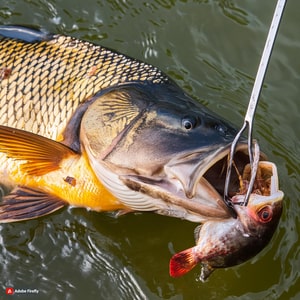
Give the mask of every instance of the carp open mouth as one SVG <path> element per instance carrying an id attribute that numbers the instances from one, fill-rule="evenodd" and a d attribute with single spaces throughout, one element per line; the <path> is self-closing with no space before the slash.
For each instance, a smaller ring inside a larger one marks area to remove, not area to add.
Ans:
<path id="1" fill-rule="evenodd" d="M 236 204 L 238 203 L 243 204 L 242 195 L 246 195 L 251 178 L 251 167 L 249 161 L 248 151 L 246 146 L 240 146 L 238 151 L 234 155 L 233 165 L 229 187 L 229 193 L 228 195 L 232 202 Z M 258 152 L 259 158 L 257 162 L 257 171 L 251 193 L 253 193 L 265 196 L 270 196 L 271 192 L 271 179 L 273 175 L 277 176 L 277 171 L 273 169 L 275 166 L 271 163 L 266 161 L 264 162 L 260 161 L 266 159 L 264 154 Z M 224 195 L 224 184 L 226 176 L 227 166 L 227 156 L 215 162 L 213 166 L 208 169 L 203 176 L 207 181 L 211 183 L 220 195 Z"/>
<path id="2" fill-rule="evenodd" d="M 238 146 L 236 153 L 234 155 L 234 166 L 233 170 L 231 174 L 231 178 L 228 191 L 229 192 L 228 196 L 231 198 L 240 192 L 241 186 L 241 174 L 244 174 L 245 169 L 247 165 L 249 165 L 248 147 L 244 144 Z M 225 153 L 220 153 L 224 156 L 220 159 L 218 156 L 217 158 L 211 162 L 213 163 L 211 167 L 207 169 L 203 176 L 214 188 L 220 195 L 224 196 L 224 189 L 226 174 L 227 167 L 228 151 L 225 151 Z"/>
<path id="3" fill-rule="evenodd" d="M 248 154 L 243 147 L 242 149 L 235 154 L 233 162 L 233 170 L 229 187 L 229 197 L 233 204 L 247 205 L 245 202 L 245 196 L 248 191 L 250 182 L 252 175 L 252 171 L 250 163 L 245 163 L 249 161 Z M 251 189 L 251 194 L 260 195 L 266 197 L 271 196 L 278 192 L 279 187 L 277 170 L 276 165 L 268 161 L 264 161 L 266 158 L 263 153 L 259 153 L 259 160 L 257 160 L 257 170 L 255 176 L 254 183 Z M 227 161 L 225 157 L 218 161 L 210 168 L 206 172 L 203 177 L 210 182 L 212 182 L 217 192 L 223 195 L 224 193 L 224 182 L 226 175 L 224 175 L 224 165 L 227 169 Z M 220 181 L 215 181 L 217 174 L 219 174 Z"/>
<path id="4" fill-rule="evenodd" d="M 204 222 L 210 219 L 221 219 L 233 217 L 223 198 L 226 174 L 228 156 L 230 145 L 223 146 L 217 145 L 216 146 L 191 152 L 181 154 L 171 159 L 163 168 L 160 172 L 152 175 L 132 174 L 126 170 L 118 175 L 114 172 L 108 172 L 100 165 L 94 168 L 101 177 L 102 181 L 127 207 L 133 210 L 146 211 L 155 211 L 160 214 L 186 219 L 195 222 Z M 229 196 L 233 204 L 239 204 L 243 205 L 243 201 L 247 187 L 247 181 L 249 181 L 249 163 L 248 148 L 246 144 L 240 143 L 237 147 L 234 157 L 234 168 L 232 171 L 229 187 Z M 266 159 L 264 153 L 259 153 L 259 164 L 263 173 L 267 176 L 261 180 L 263 181 L 255 180 L 253 192 L 261 195 L 270 194 L 270 189 L 268 183 L 271 176 L 275 178 L 274 192 L 278 191 L 278 178 L 276 168 L 274 164 L 267 162 L 265 166 L 261 165 L 262 161 Z"/>
<path id="5" fill-rule="evenodd" d="M 180 217 L 178 212 L 181 208 L 195 216 L 194 221 L 203 221 L 208 219 L 227 218 L 231 216 L 230 212 L 223 198 L 228 156 L 230 145 L 220 146 L 213 147 L 183 154 L 173 158 L 169 163 L 165 165 L 162 173 L 157 176 L 125 175 L 121 176 L 123 182 L 132 190 L 141 192 L 153 198 L 162 200 L 165 206 L 161 210 L 157 210 L 158 213 L 171 215 Z M 247 144 L 240 143 L 237 148 L 234 158 L 234 169 L 232 173 L 229 188 L 229 197 L 236 200 L 235 204 L 242 199 L 233 198 L 237 195 L 242 195 L 243 182 L 245 181 L 245 186 L 248 179 L 246 174 L 249 167 L 249 160 Z M 260 152 L 260 160 L 265 159 L 265 155 Z M 182 218 L 187 218 L 185 214 Z"/>
<path id="6" fill-rule="evenodd" d="M 248 205 L 245 201 L 246 195 L 248 191 L 252 174 L 251 166 L 249 162 L 248 149 L 246 145 L 240 144 L 237 151 L 234 156 L 233 165 L 229 187 L 229 198 L 233 205 Z M 259 198 L 264 197 L 265 201 L 267 199 L 283 198 L 283 195 L 279 188 L 277 169 L 275 164 L 265 160 L 266 156 L 258 150 L 257 154 L 258 156 L 256 161 L 257 167 L 256 174 L 253 175 L 255 179 L 253 185 L 249 194 L 251 198 Z M 207 169 L 203 176 L 214 188 L 217 193 L 224 196 L 224 184 L 226 177 L 228 154 L 218 160 L 219 157 L 214 161 L 212 166 Z"/>

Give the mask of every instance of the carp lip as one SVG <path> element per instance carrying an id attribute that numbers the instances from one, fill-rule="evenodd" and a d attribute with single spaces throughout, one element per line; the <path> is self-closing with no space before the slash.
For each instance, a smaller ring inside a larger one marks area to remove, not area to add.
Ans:
<path id="1" fill-rule="evenodd" d="M 141 192 L 155 199 L 162 199 L 165 203 L 165 207 L 161 206 L 157 213 L 170 215 L 179 217 L 183 217 L 192 221 L 201 222 L 211 219 L 220 219 L 232 217 L 224 201 L 223 196 L 227 164 L 227 159 L 230 148 L 230 144 L 226 145 L 218 145 L 212 146 L 188 153 L 179 155 L 170 160 L 164 167 L 162 173 L 155 176 L 127 175 L 119 176 L 126 186 L 133 190 Z M 239 174 L 242 174 L 245 167 L 249 162 L 248 149 L 247 144 L 240 143 L 237 148 L 234 158 L 234 164 L 237 171 L 232 173 L 229 189 L 229 196 L 232 197 L 238 192 L 240 187 Z M 179 210 L 183 208 L 185 210 L 186 215 L 180 216 Z M 260 153 L 260 159 L 265 159 L 264 154 Z M 186 214 L 192 215 L 188 218 Z"/>

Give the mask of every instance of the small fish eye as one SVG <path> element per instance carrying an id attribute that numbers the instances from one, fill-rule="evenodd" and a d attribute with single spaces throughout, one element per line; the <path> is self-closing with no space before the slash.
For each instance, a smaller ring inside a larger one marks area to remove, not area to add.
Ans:
<path id="1" fill-rule="evenodd" d="M 187 130 L 190 130 L 196 127 L 197 123 L 197 121 L 195 117 L 190 116 L 186 116 L 182 119 L 182 123 L 183 127 Z"/>
<path id="2" fill-rule="evenodd" d="M 264 207 L 258 211 L 258 214 L 257 212 L 259 218 L 261 222 L 265 223 L 269 222 L 272 218 L 273 214 L 272 212 L 272 208 L 270 206 L 266 206 Z"/>

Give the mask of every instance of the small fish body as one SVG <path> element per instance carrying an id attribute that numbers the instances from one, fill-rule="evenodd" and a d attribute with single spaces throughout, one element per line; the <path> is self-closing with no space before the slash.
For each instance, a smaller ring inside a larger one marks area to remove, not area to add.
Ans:
<path id="1" fill-rule="evenodd" d="M 231 216 L 223 200 L 223 194 L 227 156 L 236 131 L 234 127 L 193 99 L 183 91 L 167 76 L 157 68 L 101 46 L 67 36 L 50 34 L 40 31 L 19 26 L 0 26 L 0 187 L 8 187 L 9 191 L 0 205 L 0 222 L 22 221 L 45 215 L 67 205 L 88 208 L 97 211 L 149 211 L 202 223 L 211 220 L 223 220 Z M 236 166 L 240 173 L 249 161 L 246 141 L 240 141 L 235 157 Z M 234 174 L 229 189 L 230 194 L 234 195 L 239 187 L 238 175 Z"/>
<path id="2" fill-rule="evenodd" d="M 208 221 L 196 228 L 195 232 L 196 246 L 178 253 L 173 256 L 170 262 L 170 275 L 174 277 L 182 276 L 188 272 L 198 264 L 202 266 L 200 278 L 204 282 L 216 268 L 225 268 L 240 264 L 248 260 L 259 253 L 270 241 L 278 225 L 282 211 L 282 200 L 283 196 L 282 192 L 278 190 L 277 172 L 276 167 L 273 163 L 267 162 L 260 162 L 261 169 L 266 173 L 273 174 L 264 182 L 272 182 L 267 184 L 270 191 L 267 196 L 260 193 L 251 193 L 248 205 L 246 206 L 241 205 L 239 201 L 240 195 L 233 196 L 234 208 L 237 213 L 237 219 L 229 218 L 222 221 Z"/>

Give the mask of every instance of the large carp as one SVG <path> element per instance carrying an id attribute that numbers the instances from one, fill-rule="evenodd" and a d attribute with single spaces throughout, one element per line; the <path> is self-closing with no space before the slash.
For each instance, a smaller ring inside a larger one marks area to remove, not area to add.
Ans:
<path id="1" fill-rule="evenodd" d="M 233 127 L 187 95 L 167 76 L 157 68 L 100 46 L 67 36 L 51 34 L 18 26 L 0 26 L 0 183 L 11 191 L 3 199 L 0 209 L 0 222 L 20 221 L 48 214 L 68 204 L 92 209 L 98 211 L 152 211 L 197 222 L 230 218 L 231 214 L 223 200 L 223 191 L 227 157 L 230 145 L 236 133 Z M 236 149 L 235 164 L 238 172 L 233 174 L 229 190 L 232 197 L 239 189 L 238 175 L 249 161 L 246 144 L 241 142 Z"/>

